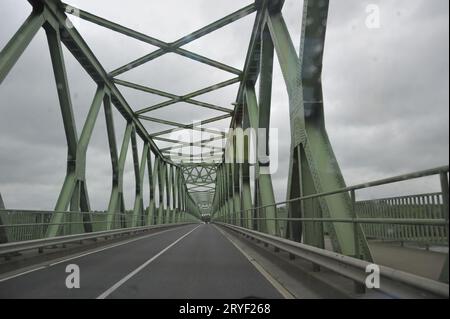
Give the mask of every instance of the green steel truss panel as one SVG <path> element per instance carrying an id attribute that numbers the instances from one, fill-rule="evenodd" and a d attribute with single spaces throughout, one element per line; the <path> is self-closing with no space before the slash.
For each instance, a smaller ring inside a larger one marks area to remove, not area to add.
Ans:
<path id="1" fill-rule="evenodd" d="M 105 115 L 112 170 L 111 196 L 107 210 L 106 229 L 124 226 L 126 210 L 123 197 L 123 180 L 125 161 L 131 143 L 136 189 L 134 203 L 131 213 L 131 226 L 137 226 L 182 221 L 188 214 L 194 218 L 210 213 L 213 218 L 278 235 L 277 212 L 271 175 L 266 170 L 271 167 L 267 156 L 258 159 L 253 166 L 250 162 L 251 141 L 246 137 L 242 143 L 234 136 L 201 126 L 231 118 L 230 128 L 237 129 L 261 128 L 270 129 L 270 121 L 273 65 L 275 51 L 278 57 L 289 96 L 289 110 L 291 126 L 291 149 L 287 199 L 344 188 L 345 184 L 325 128 L 321 78 L 329 0 L 318 1 L 304 0 L 300 57 L 296 53 L 281 12 L 284 0 L 259 0 L 172 43 L 165 42 L 90 13 L 65 4 L 58 0 L 29 0 L 34 10 L 0 53 L 0 84 L 4 80 L 40 28 L 45 28 L 47 37 L 68 149 L 66 176 L 54 210 L 90 212 L 86 170 L 86 154 L 102 103 Z M 181 96 L 115 78 L 121 74 L 168 53 L 173 53 L 230 73 L 231 79 Z M 76 29 L 67 25 L 67 14 L 76 13 L 80 18 L 135 39 L 158 47 L 158 49 L 111 72 L 106 71 Z M 244 66 L 240 70 L 182 48 L 187 44 L 255 12 L 256 16 Z M 336 251 L 368 260 L 372 259 L 362 228 L 342 223 L 331 223 L 325 229 L 318 223 L 313 224 L 289 223 L 289 237 L 319 247 L 324 247 L 324 232 L 329 233 Z M 76 128 L 62 48 L 63 43 L 98 86 L 80 135 Z M 343 218 L 354 217 L 354 197 L 343 194 L 299 203 L 293 201 L 288 207 L 290 217 L 322 217 Z M 180 102 L 192 105 L 225 113 L 190 125 L 151 117 L 151 112 Z M 123 86 L 169 99 L 165 102 L 133 110 L 116 86 Z M 199 96 L 238 83 L 240 84 L 234 109 L 199 101 Z M 164 136 L 182 130 L 207 132 L 218 136 L 210 139 L 191 142 L 182 142 Z M 112 106 L 120 112 L 127 123 L 119 154 L 116 140 Z M 54 213 L 46 236 L 60 235 L 60 225 L 66 217 L 60 213 Z M 149 135 L 141 121 L 167 125 L 173 128 Z M 187 154 L 177 151 L 186 147 L 203 147 L 211 153 Z M 256 137 L 256 147 L 268 150 L 269 140 Z M 92 225 L 88 214 L 83 216 L 84 232 L 92 231 Z M 149 178 L 149 195 L 143 192 L 145 169 Z M 225 138 L 227 142 L 225 149 L 209 144 Z M 137 137 L 143 141 L 142 156 L 138 158 Z M 260 96 L 256 97 L 255 86 L 258 76 L 260 80 Z M 170 143 L 171 147 L 159 148 L 156 142 Z M 149 196 L 149 207 L 144 207 L 144 196 Z M 250 190 L 254 182 L 254 201 Z M 159 205 L 155 205 L 157 189 Z M 180 160 L 179 165 L 170 159 Z M 250 178 L 254 168 L 254 180 Z"/>
<path id="2" fill-rule="evenodd" d="M 288 91 L 291 126 L 291 158 L 288 196 L 292 197 L 324 192 L 344 188 L 345 184 L 326 132 L 324 121 L 322 87 L 321 83 L 322 63 L 328 12 L 328 1 L 321 2 L 304 0 L 302 33 L 299 59 L 297 55 L 280 11 L 275 10 L 268 14 L 267 22 L 275 47 Z M 355 230 L 352 225 L 347 224 L 331 223 L 327 228 L 332 240 L 333 246 L 336 251 L 368 260 L 373 260 L 361 227 L 357 227 L 359 241 L 355 246 Z M 345 194 L 341 194 L 320 199 L 315 210 L 303 203 L 289 208 L 289 214 L 294 217 L 299 214 L 305 217 L 320 217 L 347 218 L 352 216 L 352 205 L 350 197 Z M 310 224 L 290 230 L 291 237 L 298 240 L 303 232 L 304 242 L 319 247 L 323 247 L 323 232 L 320 226 Z M 311 205 L 315 205 L 313 200 Z"/>

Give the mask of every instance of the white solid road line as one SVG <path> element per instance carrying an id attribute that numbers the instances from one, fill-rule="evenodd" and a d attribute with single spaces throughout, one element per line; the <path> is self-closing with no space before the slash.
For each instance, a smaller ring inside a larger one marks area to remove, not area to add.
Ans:
<path id="1" fill-rule="evenodd" d="M 40 267 L 23 272 L 18 274 L 12 275 L 8 277 L 0 279 L 0 283 L 23 275 L 34 272 L 35 271 L 47 268 L 48 267 L 42 266 Z"/>
<path id="2" fill-rule="evenodd" d="M 165 248 L 157 254 L 148 260 L 143 264 L 130 273 L 115 284 L 99 296 L 98 295 L 97 299 L 104 299 L 106 298 L 126 282 L 138 273 L 164 253 L 174 246 L 183 239 L 189 235 L 202 225 L 200 225 L 195 228 L 184 235 Z"/>
<path id="3" fill-rule="evenodd" d="M 177 226 L 176 228 L 170 229 L 147 235 L 116 244 L 111 245 L 95 250 L 80 254 L 81 255 L 72 256 L 62 260 L 49 264 L 43 266 L 39 266 L 36 268 L 19 273 L 15 274 L 9 276 L 4 278 L 0 278 L 0 283 L 8 280 L 40 270 L 45 269 L 63 263 L 86 256 L 104 251 L 110 249 L 128 244 L 136 241 L 141 240 L 148 238 L 178 229 L 179 229 Z"/>
<path id="4" fill-rule="evenodd" d="M 248 254 L 240 247 L 238 245 L 232 238 L 221 229 L 215 225 L 214 226 L 218 232 L 219 231 L 226 239 L 232 243 L 237 250 L 243 254 L 246 258 L 263 276 L 285 299 L 295 299 L 295 296 L 293 295 L 264 269 L 257 261 Z"/>

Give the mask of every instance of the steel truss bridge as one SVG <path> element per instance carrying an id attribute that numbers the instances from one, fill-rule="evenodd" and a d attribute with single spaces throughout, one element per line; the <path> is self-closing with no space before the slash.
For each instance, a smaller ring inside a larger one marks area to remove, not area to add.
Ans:
<path id="1" fill-rule="evenodd" d="M 381 264 L 382 254 L 404 254 L 407 245 L 448 246 L 448 211 L 449 207 L 448 166 L 348 187 L 345 183 L 326 131 L 321 79 L 329 1 L 304 0 L 300 52 L 298 56 L 282 14 L 283 0 L 259 0 L 174 42 L 168 43 L 56 0 L 28 0 L 33 11 L 0 53 L 0 85 L 42 27 L 47 37 L 67 145 L 67 172 L 54 211 L 27 211 L 11 209 L 0 200 L 0 254 L 1 263 L 0 298 L 39 297 L 218 298 L 254 296 L 273 298 L 290 297 L 327 297 L 344 296 L 340 289 L 324 287 L 324 278 L 337 283 L 343 290 L 350 283 L 346 296 L 359 297 L 365 293 L 373 297 L 448 297 L 448 248 L 441 257 L 419 250 L 438 271 L 433 277 L 417 274 L 392 264 Z M 203 125 L 230 119 L 230 129 L 270 129 L 272 78 L 275 53 L 278 58 L 289 98 L 289 116 L 291 133 L 287 201 L 276 203 L 271 175 L 266 172 L 271 163 L 261 159 L 251 164 L 250 153 L 268 145 L 268 138 L 244 138 L 240 149 L 237 136 L 214 130 Z M 182 96 L 122 80 L 117 76 L 170 53 L 193 60 L 230 74 L 231 79 Z M 114 70 L 105 69 L 70 20 L 72 14 L 89 22 L 159 48 Z M 238 69 L 185 49 L 185 45 L 254 13 L 254 25 L 243 69 Z M 102 212 L 93 212 L 90 205 L 86 171 L 86 155 L 101 107 L 105 114 L 112 171 L 111 193 L 108 207 Z M 81 131 L 76 128 L 63 50 L 64 45 L 98 87 Z M 441 192 L 365 201 L 356 201 L 358 191 L 383 185 L 423 178 L 434 175 L 440 182 Z M 152 112 L 180 102 L 224 113 L 198 123 L 188 124 L 154 118 Z M 239 87 L 233 109 L 200 101 L 202 95 L 238 83 Z M 135 110 L 121 93 L 120 86 L 167 98 L 165 102 Z M 125 162 L 130 143 L 135 173 L 135 199 L 133 207 L 125 207 L 123 182 Z M 65 274 L 62 266 L 76 262 L 81 268 L 82 287 L 71 290 L 64 286 Z M 372 290 L 365 289 L 366 269 L 373 263 L 380 264 L 381 288 Z M 192 142 L 170 139 L 169 134 L 182 131 L 205 132 L 215 137 Z M 112 113 L 115 107 L 127 124 L 119 149 Z M 297 271 L 322 284 L 307 288 L 307 283 L 283 279 L 286 273 L 293 277 Z M 172 129 L 150 134 L 143 122 L 170 125 Z M 286 263 L 290 270 L 274 270 L 268 259 Z M 179 151 L 187 147 L 207 149 L 206 153 L 188 154 Z M 149 192 L 144 192 L 145 173 L 149 180 Z M 140 157 L 138 150 L 138 138 L 144 143 Z M 60 261 L 43 266 L 36 266 L 56 258 Z M 158 147 L 160 142 L 171 143 L 170 147 Z M 255 88 L 258 78 L 260 87 L 258 97 Z M 144 198 L 149 198 L 149 206 L 144 208 Z M 225 147 L 213 146 L 220 140 Z"/>

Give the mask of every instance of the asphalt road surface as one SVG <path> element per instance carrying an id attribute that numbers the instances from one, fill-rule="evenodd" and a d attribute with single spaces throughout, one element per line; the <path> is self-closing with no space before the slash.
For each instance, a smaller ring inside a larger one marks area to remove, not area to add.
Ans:
<path id="1" fill-rule="evenodd" d="M 189 225 L 167 230 L 140 238 L 86 252 L 71 259 L 63 260 L 56 264 L 49 264 L 36 270 L 13 277 L 0 278 L 0 298 L 144 298 L 157 299 L 162 298 L 187 299 L 206 298 L 204 299 L 279 298 L 283 297 L 272 285 L 227 238 L 211 224 Z M 66 285 L 66 278 L 74 274 L 65 271 L 68 265 L 75 265 L 79 267 L 80 287 L 69 289 Z"/>

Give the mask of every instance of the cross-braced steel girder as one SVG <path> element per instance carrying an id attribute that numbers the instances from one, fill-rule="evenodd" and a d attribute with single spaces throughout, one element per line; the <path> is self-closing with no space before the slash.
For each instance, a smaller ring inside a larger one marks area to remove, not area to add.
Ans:
<path id="1" fill-rule="evenodd" d="M 291 128 L 290 170 L 288 180 L 289 217 L 326 218 L 354 218 L 354 197 L 344 194 L 314 200 L 307 203 L 293 200 L 299 197 L 344 188 L 345 184 L 325 129 L 321 77 L 329 1 L 304 0 L 300 52 L 298 56 L 282 15 L 283 0 L 259 0 L 176 41 L 168 43 L 56 0 L 28 0 L 34 11 L 0 53 L 0 83 L 3 81 L 40 28 L 46 31 L 68 148 L 67 173 L 48 229 L 47 236 L 59 235 L 65 210 L 90 212 L 86 170 L 86 153 L 102 104 L 105 115 L 112 170 L 112 188 L 106 215 L 105 230 L 122 226 L 127 211 L 123 199 L 123 180 L 126 157 L 131 144 L 135 180 L 135 200 L 131 215 L 132 226 L 177 222 L 187 214 L 200 218 L 202 213 L 210 212 L 215 219 L 263 231 L 273 235 L 280 235 L 269 162 L 257 158 L 256 163 L 250 163 L 251 147 L 268 149 L 269 137 L 246 138 L 242 141 L 235 135 L 202 126 L 231 118 L 230 129 L 270 129 L 271 93 L 274 56 L 278 57 L 289 97 L 289 113 Z M 182 95 L 174 94 L 116 78 L 126 72 L 158 58 L 168 53 L 173 53 L 231 74 L 231 79 Z M 74 14 L 85 20 L 142 42 L 157 46 L 157 50 L 111 71 L 105 70 L 76 28 L 67 23 L 67 14 Z M 253 13 L 256 15 L 244 67 L 240 70 L 183 48 L 189 43 Z M 328 223 L 325 230 L 321 223 L 310 224 L 295 222 L 289 224 L 289 238 L 323 248 L 325 233 L 329 234 L 335 250 L 344 254 L 372 260 L 362 227 L 341 223 Z M 65 65 L 62 44 L 68 49 L 97 85 L 90 109 L 80 133 L 76 128 Z M 190 107 L 199 107 L 224 114 L 188 124 L 157 118 L 150 114 L 155 111 L 183 101 Z M 239 83 L 234 109 L 198 100 L 203 95 Z M 118 85 L 169 99 L 161 103 L 149 106 L 137 105 L 132 107 L 120 92 Z M 185 130 L 212 134 L 217 137 L 187 142 L 164 136 Z M 113 106 L 120 112 L 127 124 L 120 149 L 118 150 L 112 113 Z M 174 128 L 149 134 L 142 121 L 167 125 Z M 183 150 L 196 147 L 209 149 L 210 153 L 188 154 Z M 92 231 L 89 215 L 83 215 L 84 232 Z M 144 194 L 143 182 L 147 170 L 150 194 Z M 139 137 L 144 144 L 140 159 L 137 147 Z M 225 147 L 217 147 L 210 143 L 225 140 Z M 149 197 L 149 206 L 144 209 L 143 196 Z M 255 87 L 258 77 L 260 81 L 259 97 Z M 159 147 L 157 143 L 169 143 L 172 147 Z M 254 197 L 250 189 L 254 183 Z"/>
<path id="2" fill-rule="evenodd" d="M 293 200 L 302 196 L 344 188 L 345 184 L 326 132 L 324 122 L 321 77 L 329 1 L 305 0 L 303 6 L 302 29 L 299 57 L 296 52 L 281 12 L 284 1 L 275 1 L 262 0 L 257 2 L 257 13 L 230 128 L 270 129 L 270 112 L 273 62 L 275 52 L 278 57 L 289 97 L 289 104 L 291 128 L 291 147 L 290 170 L 288 178 L 288 200 Z M 214 199 L 213 211 L 216 219 L 278 235 L 277 214 L 271 177 L 266 171 L 270 164 L 266 161 L 262 162 L 258 158 L 254 167 L 254 195 L 252 200 L 249 156 L 251 147 L 248 140 L 244 141 L 243 163 L 236 162 L 236 142 L 234 135 L 227 140 L 227 150 L 233 154 L 232 159 L 218 167 L 216 193 Z M 348 218 L 353 217 L 352 200 L 346 193 L 330 197 L 323 198 L 307 203 L 296 201 L 289 202 L 289 217 L 315 217 Z M 362 227 L 349 224 L 328 223 L 326 228 L 336 251 L 368 260 L 372 259 Z M 325 233 L 321 223 L 298 223 L 288 223 L 290 238 L 311 245 L 324 248 Z M 268 141 L 256 137 L 256 149 L 263 147 L 268 151 Z M 255 85 L 259 76 L 260 81 L 259 100 L 256 96 Z"/>

